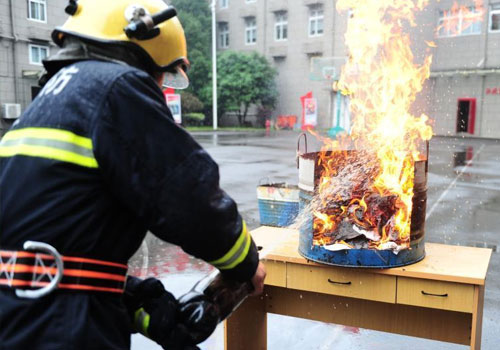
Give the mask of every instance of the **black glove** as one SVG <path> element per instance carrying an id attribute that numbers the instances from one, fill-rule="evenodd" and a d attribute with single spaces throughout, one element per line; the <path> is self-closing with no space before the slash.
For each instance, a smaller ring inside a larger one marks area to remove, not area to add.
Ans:
<path id="1" fill-rule="evenodd" d="M 144 280 L 129 276 L 127 280 L 124 296 L 124 302 L 129 312 L 133 325 L 134 330 L 139 332 L 161 345 L 164 349 L 173 350 L 198 350 L 195 344 L 191 344 L 188 329 L 179 321 L 179 304 L 173 295 L 165 290 L 162 283 L 157 279 L 151 278 Z"/>
<path id="2" fill-rule="evenodd" d="M 215 330 L 220 321 L 219 311 L 213 300 L 202 293 L 195 290 L 192 290 L 179 299 L 180 309 L 180 316 L 184 325 L 188 327 L 189 331 L 189 338 L 191 343 L 198 344 L 206 340 Z"/>

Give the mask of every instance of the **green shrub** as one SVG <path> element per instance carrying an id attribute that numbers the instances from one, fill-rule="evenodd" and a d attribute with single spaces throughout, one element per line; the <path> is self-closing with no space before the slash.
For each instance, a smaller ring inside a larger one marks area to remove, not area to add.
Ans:
<path id="1" fill-rule="evenodd" d="M 203 125 L 203 121 L 205 120 L 205 115 L 202 113 L 187 113 L 182 116 L 183 120 L 183 125 L 188 126 L 199 126 Z"/>
<path id="2" fill-rule="evenodd" d="M 181 104 L 183 113 L 189 114 L 192 113 L 197 113 L 202 111 L 204 107 L 203 103 L 199 100 L 199 98 L 192 93 L 185 91 L 181 93 Z"/>

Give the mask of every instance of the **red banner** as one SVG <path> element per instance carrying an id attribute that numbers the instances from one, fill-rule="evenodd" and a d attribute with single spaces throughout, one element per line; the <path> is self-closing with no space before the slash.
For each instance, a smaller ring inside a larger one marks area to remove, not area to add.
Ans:
<path id="1" fill-rule="evenodd" d="M 315 125 L 309 124 L 307 123 L 306 118 L 306 100 L 309 100 L 313 98 L 313 96 L 312 92 L 309 92 L 303 96 L 300 97 L 302 108 L 302 130 L 311 129 L 309 128 L 314 128 Z"/>

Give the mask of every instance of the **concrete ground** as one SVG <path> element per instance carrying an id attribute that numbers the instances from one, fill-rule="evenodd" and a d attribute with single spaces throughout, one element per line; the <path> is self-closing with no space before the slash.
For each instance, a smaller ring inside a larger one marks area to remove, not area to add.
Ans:
<path id="1" fill-rule="evenodd" d="M 500 242 L 500 140 L 492 140 L 436 137 L 431 141 L 430 154 L 426 232 L 426 241 L 440 243 L 487 247 L 494 249 L 487 279 L 483 325 L 483 350 L 496 350 L 500 348 L 500 258 L 498 251 Z M 267 137 L 259 133 L 199 133 L 194 135 L 220 165 L 221 185 L 236 201 L 242 214 L 252 228 L 259 227 L 259 215 L 257 207 L 256 187 L 262 180 L 283 181 L 293 184 L 297 183 L 298 177 L 295 160 L 298 133 L 280 132 Z M 402 349 L 423 350 L 461 350 L 469 347 L 360 329 L 273 315 L 269 315 L 268 330 L 269 349 L 308 350 L 317 349 L 321 350 L 334 349 L 342 350 L 371 349 L 398 350 Z M 149 234 L 144 243 L 131 261 L 131 273 L 140 276 L 157 276 L 177 296 L 187 292 L 194 283 L 210 271 L 210 267 L 202 262 L 187 256 L 178 248 L 160 241 Z M 221 326 L 201 347 L 205 350 L 223 350 L 223 331 Z M 141 336 L 135 335 L 132 340 L 134 350 L 145 349 L 152 350 L 161 348 Z M 315 143 L 310 136 L 310 145 Z M 310 146 L 313 152 L 316 145 Z"/>

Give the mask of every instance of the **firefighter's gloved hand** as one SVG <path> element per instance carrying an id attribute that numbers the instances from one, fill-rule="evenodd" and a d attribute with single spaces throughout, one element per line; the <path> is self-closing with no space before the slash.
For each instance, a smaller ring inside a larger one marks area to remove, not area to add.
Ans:
<path id="1" fill-rule="evenodd" d="M 134 325 L 134 329 L 161 345 L 163 348 L 171 350 L 197 350 L 197 347 L 188 343 L 189 335 L 187 330 L 183 325 L 179 323 L 179 305 L 174 296 L 165 289 L 160 281 L 154 278 L 150 278 L 143 280 L 133 277 L 128 277 L 125 292 L 124 302 L 128 309 Z"/>

